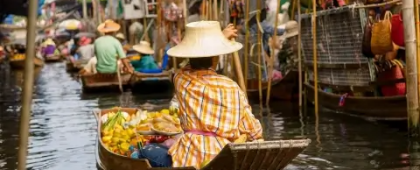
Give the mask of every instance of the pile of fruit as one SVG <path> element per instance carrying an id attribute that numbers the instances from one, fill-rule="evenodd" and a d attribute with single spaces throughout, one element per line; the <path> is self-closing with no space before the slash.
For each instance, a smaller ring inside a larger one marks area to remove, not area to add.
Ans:
<path id="1" fill-rule="evenodd" d="M 14 56 L 10 58 L 11 61 L 20 60 L 24 60 L 25 58 L 25 54 L 15 54 Z"/>
<path id="2" fill-rule="evenodd" d="M 136 113 L 131 115 L 119 109 L 116 113 L 110 112 L 102 115 L 101 120 L 102 124 L 101 129 L 101 138 L 104 145 L 108 150 L 116 154 L 123 155 L 134 158 L 139 156 L 134 155 L 135 151 L 148 143 L 162 143 L 168 139 L 172 138 L 174 135 L 182 133 L 182 130 L 180 125 L 180 121 L 177 114 L 166 109 L 164 109 L 158 112 L 148 112 L 139 109 Z"/>

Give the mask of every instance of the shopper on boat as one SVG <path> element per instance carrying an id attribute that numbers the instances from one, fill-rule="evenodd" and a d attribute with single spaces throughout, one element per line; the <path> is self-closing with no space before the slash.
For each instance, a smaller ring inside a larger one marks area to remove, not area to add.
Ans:
<path id="1" fill-rule="evenodd" d="M 85 72 L 96 73 L 96 72 L 103 73 L 116 73 L 119 67 L 120 69 L 124 68 L 128 72 L 132 74 L 133 70 L 129 62 L 131 62 L 127 58 L 120 41 L 114 37 L 114 34 L 119 31 L 120 25 L 111 20 L 107 20 L 98 26 L 97 30 L 104 35 L 95 40 L 94 44 L 95 54 L 96 57 L 92 58 L 85 67 L 85 69 L 81 72 Z"/>
<path id="2" fill-rule="evenodd" d="M 152 166 L 167 167 L 184 167 L 193 166 L 200 169 L 200 164 L 211 160 L 218 155 L 224 146 L 235 141 L 241 134 L 246 134 L 250 141 L 262 139 L 262 127 L 259 121 L 253 115 L 245 93 L 240 88 L 237 83 L 227 77 L 218 74 L 211 68 L 213 64 L 213 59 L 218 56 L 235 52 L 242 48 L 242 44 L 230 41 L 226 37 L 231 38 L 236 34 L 233 25 L 229 25 L 224 33 L 220 29 L 220 24 L 216 21 L 201 21 L 187 24 L 184 39 L 176 46 L 172 48 L 167 52 L 169 56 L 176 57 L 189 58 L 190 62 L 189 66 L 180 70 L 174 75 L 175 95 L 179 103 L 179 115 L 184 133 L 180 137 L 169 149 L 161 145 L 153 144 L 146 145 L 141 151 L 140 157 L 148 159 Z"/>
<path id="3" fill-rule="evenodd" d="M 78 57 L 78 59 L 72 58 L 73 61 L 77 61 L 76 60 L 82 64 L 83 65 L 87 64 L 91 58 L 93 58 L 95 54 L 94 47 L 94 45 L 90 43 L 93 41 L 90 38 L 86 37 L 81 37 L 78 43 L 78 48 L 76 51 L 76 53 Z"/>
<path id="4" fill-rule="evenodd" d="M 133 50 L 137 51 L 140 55 L 140 60 L 138 61 L 133 61 L 131 62 L 136 71 L 147 73 L 153 72 L 158 69 L 160 69 L 158 65 L 155 61 L 153 54 L 154 54 L 154 50 L 151 47 L 150 43 L 146 41 L 141 41 L 138 45 L 134 45 L 133 48 Z"/>
<path id="5" fill-rule="evenodd" d="M 117 38 L 121 44 L 123 48 L 125 53 L 132 47 L 127 43 L 127 42 L 125 37 L 123 33 L 120 33 L 116 34 L 115 38 Z"/>

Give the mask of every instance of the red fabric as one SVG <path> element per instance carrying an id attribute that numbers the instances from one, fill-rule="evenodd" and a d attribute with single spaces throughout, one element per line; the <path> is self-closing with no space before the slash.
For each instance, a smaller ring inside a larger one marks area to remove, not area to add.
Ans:
<path id="1" fill-rule="evenodd" d="M 405 95 L 406 93 L 406 83 L 404 82 L 400 82 L 402 83 L 398 83 L 391 85 L 386 85 L 381 87 L 381 91 L 384 97 L 385 96 L 394 96 Z M 378 75 L 378 80 L 383 81 L 399 79 L 404 78 L 403 70 L 399 67 L 397 66 L 395 66 L 391 69 L 383 72 Z"/>
<path id="2" fill-rule="evenodd" d="M 392 23 L 391 32 L 391 37 L 393 42 L 399 46 L 405 46 L 404 37 L 404 28 L 402 18 L 402 14 L 396 14 L 392 16 L 391 25 Z"/>

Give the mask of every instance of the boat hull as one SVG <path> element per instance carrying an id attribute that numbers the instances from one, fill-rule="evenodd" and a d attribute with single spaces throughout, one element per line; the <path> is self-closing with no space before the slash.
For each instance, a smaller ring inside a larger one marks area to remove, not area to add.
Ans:
<path id="1" fill-rule="evenodd" d="M 114 73 L 115 74 L 103 74 L 97 73 L 99 74 L 86 74 L 80 75 L 80 76 L 82 80 L 82 86 L 83 92 L 95 92 L 114 91 L 118 91 L 119 89 L 119 82 L 118 75 Z M 130 74 L 121 74 L 121 83 L 123 87 L 124 88 L 128 86 L 132 75 Z"/>
<path id="2" fill-rule="evenodd" d="M 171 80 L 172 76 L 171 72 L 167 71 L 165 71 L 161 73 L 144 73 L 136 72 L 134 73 L 132 78 L 130 81 L 132 92 L 135 93 L 146 95 L 150 95 L 159 96 L 163 98 L 173 97 L 174 88 L 173 84 Z"/>
<path id="3" fill-rule="evenodd" d="M 292 100 L 297 99 L 295 95 L 299 93 L 298 92 L 297 88 L 299 83 L 298 75 L 298 71 L 290 71 L 284 78 L 279 80 L 275 81 L 272 82 L 271 93 L 270 95 L 272 99 L 283 100 Z M 259 96 L 258 81 L 256 80 L 248 80 L 248 84 L 247 89 L 248 98 L 255 100 L 259 100 Z M 264 99 L 263 97 L 264 101 L 267 93 L 268 82 L 262 82 L 262 92 Z"/>
<path id="4" fill-rule="evenodd" d="M 74 62 L 67 61 L 66 64 L 66 70 L 69 72 L 79 72 L 83 67 L 83 66 L 77 63 L 72 63 Z"/>
<path id="5" fill-rule="evenodd" d="M 9 63 L 11 67 L 11 68 L 16 69 L 21 69 L 25 68 L 25 59 L 20 59 L 22 60 L 10 60 Z M 36 57 L 34 57 L 34 63 L 35 67 L 42 67 L 44 65 L 44 61 L 43 60 Z"/>
<path id="6" fill-rule="evenodd" d="M 407 119 L 407 102 L 405 96 L 385 97 L 359 97 L 349 96 L 344 99 L 344 105 L 339 106 L 341 95 L 325 92 L 321 90 L 318 90 L 318 101 L 320 106 L 333 110 L 353 115 L 375 120 L 403 120 Z M 305 84 L 307 100 L 314 103 L 314 87 L 309 84 Z"/>
<path id="7" fill-rule="evenodd" d="M 45 62 L 58 62 L 62 61 L 62 59 L 61 55 L 55 55 L 48 57 L 44 57 Z"/>

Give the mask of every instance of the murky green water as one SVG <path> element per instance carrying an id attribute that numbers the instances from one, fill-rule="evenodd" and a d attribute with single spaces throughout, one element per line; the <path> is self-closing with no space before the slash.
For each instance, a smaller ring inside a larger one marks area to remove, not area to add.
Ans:
<path id="1" fill-rule="evenodd" d="M 133 96 L 129 93 L 119 94 L 107 94 L 87 95 L 81 94 L 81 85 L 76 78 L 65 72 L 65 67 L 63 63 L 48 64 L 40 71 L 35 85 L 32 117 L 30 123 L 30 140 L 29 145 L 28 168 L 35 170 L 85 170 L 96 169 L 95 160 L 96 120 L 90 112 L 96 108 L 107 108 L 120 105 L 125 106 L 138 107 L 147 103 L 149 107 L 155 108 L 167 106 L 169 100 L 143 100 L 141 96 Z M 394 126 L 369 122 L 356 118 L 324 112 L 320 113 L 318 122 L 313 114 L 299 115 L 299 110 L 290 103 L 272 103 L 272 109 L 262 109 L 264 117 L 262 119 L 265 129 L 265 135 L 268 140 L 306 136 L 313 140 L 310 145 L 287 169 L 352 169 L 356 170 L 373 169 L 409 169 L 410 159 L 408 148 L 408 141 L 405 133 Z M 0 69 L 0 169 L 8 170 L 16 168 L 19 131 L 20 91 L 23 77 L 22 72 L 9 70 L 7 64 L 1 64 Z M 256 104 L 253 111 L 258 114 L 261 109 Z M 416 156 L 411 154 L 411 160 Z M 412 164 L 419 161 L 411 161 Z"/>

